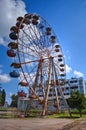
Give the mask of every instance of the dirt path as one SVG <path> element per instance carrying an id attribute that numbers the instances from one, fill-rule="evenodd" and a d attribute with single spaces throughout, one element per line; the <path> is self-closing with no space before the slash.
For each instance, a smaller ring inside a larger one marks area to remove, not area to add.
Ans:
<path id="1" fill-rule="evenodd" d="M 71 119 L 54 119 L 44 118 L 46 119 L 42 118 L 33 118 L 31 119 L 0 119 L 0 130 L 86 130 L 86 120 L 80 120 L 82 119 L 78 120 L 75 120 L 75 121 Z"/>
<path id="2" fill-rule="evenodd" d="M 86 130 L 86 120 L 78 120 L 65 126 L 60 130 Z"/>
<path id="3" fill-rule="evenodd" d="M 62 130 L 62 127 L 66 125 L 71 123 L 72 122 L 74 121 L 70 119 L 51 119 L 47 118 L 49 119 L 45 118 L 46 119 L 42 118 L 33 118 L 31 119 L 0 119 L 0 130 Z"/>

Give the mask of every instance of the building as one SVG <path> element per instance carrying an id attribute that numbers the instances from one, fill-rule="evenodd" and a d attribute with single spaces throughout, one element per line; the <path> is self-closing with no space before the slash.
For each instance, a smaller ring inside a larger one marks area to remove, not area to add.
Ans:
<path id="1" fill-rule="evenodd" d="M 74 78 L 72 77 L 71 79 L 67 79 L 66 81 L 66 85 L 64 93 L 65 98 L 71 97 L 70 96 L 71 92 L 79 91 L 80 92 L 84 94 L 85 96 L 86 94 L 86 82 L 83 78 L 83 77 L 78 78 Z"/>
<path id="2" fill-rule="evenodd" d="M 62 101 L 61 100 L 62 104 L 62 108 L 60 108 L 64 110 L 66 108 L 64 103 L 64 99 L 66 99 L 70 97 L 71 92 L 79 91 L 80 92 L 84 94 L 85 96 L 86 94 L 86 82 L 83 78 L 83 77 L 78 78 L 74 78 L 72 77 L 71 79 L 67 79 L 66 82 L 64 93 L 64 97 Z M 20 96 L 18 99 L 18 107 L 21 111 L 22 109 L 24 110 L 29 108 L 30 106 L 30 105 L 34 107 L 32 108 L 42 109 L 42 107 L 38 101 L 36 99 L 31 102 L 30 103 L 30 98 L 26 97 L 27 96 L 23 97 Z M 52 107 L 53 101 L 55 101 L 56 95 L 55 96 L 55 91 L 53 86 L 51 86 L 50 91 L 48 97 L 48 110 L 54 110 L 58 109 L 54 107 L 54 104 Z M 44 99 L 43 98 L 43 92 L 40 91 L 40 96 L 39 94 L 40 98 Z M 39 88 L 36 88 L 36 93 L 39 93 Z M 57 88 L 58 90 L 60 86 L 58 86 Z M 59 96 L 59 93 L 58 94 Z"/>

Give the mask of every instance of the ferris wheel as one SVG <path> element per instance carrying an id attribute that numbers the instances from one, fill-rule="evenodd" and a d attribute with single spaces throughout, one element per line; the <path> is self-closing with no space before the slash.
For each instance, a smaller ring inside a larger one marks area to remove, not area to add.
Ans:
<path id="1" fill-rule="evenodd" d="M 11 66 L 13 69 L 14 70 L 10 72 L 10 76 L 14 78 L 20 77 L 19 78 L 20 81 L 19 84 L 22 87 L 29 87 L 29 98 L 33 99 L 37 99 L 38 101 L 42 106 L 42 111 L 43 115 L 45 115 L 47 110 L 47 105 L 48 99 L 52 97 L 57 99 L 56 100 L 57 107 L 58 109 L 60 108 L 59 101 L 60 103 L 59 97 L 62 97 L 63 99 L 63 94 L 65 86 L 66 76 L 65 65 L 64 56 L 59 42 L 52 28 L 47 22 L 47 21 L 37 14 L 25 14 L 24 17 L 18 17 L 17 20 L 16 24 L 10 28 L 11 34 L 10 32 L 9 36 L 12 41 L 8 44 L 9 49 L 7 52 L 7 54 L 8 56 L 13 58 L 14 59 L 11 65 Z M 19 95 L 27 96 L 24 93 L 22 94 Z"/>

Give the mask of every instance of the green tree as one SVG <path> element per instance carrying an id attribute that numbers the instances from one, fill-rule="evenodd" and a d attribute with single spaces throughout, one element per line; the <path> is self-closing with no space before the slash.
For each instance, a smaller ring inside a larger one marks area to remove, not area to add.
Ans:
<path id="1" fill-rule="evenodd" d="M 6 98 L 6 94 L 4 89 L 2 90 L 1 99 L 1 106 L 4 106 Z"/>
<path id="2" fill-rule="evenodd" d="M 9 106 L 13 107 L 17 107 L 17 105 L 18 95 L 13 94 L 11 97 L 12 101 L 11 100 L 11 105 Z"/>
<path id="3" fill-rule="evenodd" d="M 0 107 L 1 105 L 2 98 L 0 93 L 0 95 Z"/>
<path id="4" fill-rule="evenodd" d="M 86 108 L 86 99 L 84 95 L 85 94 L 83 94 L 78 91 L 74 92 L 71 92 L 71 96 L 70 97 L 67 101 L 68 101 L 68 104 L 70 108 L 75 108 L 79 111 L 80 115 L 81 118 L 82 116 L 82 110 Z"/>
<path id="5" fill-rule="evenodd" d="M 0 91 L 0 106 L 4 106 L 6 98 L 6 94 L 4 89 Z"/>

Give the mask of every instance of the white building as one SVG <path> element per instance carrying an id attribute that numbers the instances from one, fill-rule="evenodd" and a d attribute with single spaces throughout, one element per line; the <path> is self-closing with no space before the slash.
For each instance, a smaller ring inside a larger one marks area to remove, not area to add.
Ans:
<path id="1" fill-rule="evenodd" d="M 67 79 L 66 81 L 66 85 L 64 93 L 65 97 L 66 98 L 70 97 L 71 92 L 76 91 L 77 91 L 77 90 L 85 95 L 86 95 L 86 81 L 82 78 L 84 77 L 79 77 L 81 78 L 75 78 Z"/>
<path id="2" fill-rule="evenodd" d="M 86 81 L 81 77 L 79 78 L 75 78 L 67 79 L 66 82 L 64 94 L 64 98 L 66 99 L 70 97 L 71 92 L 77 91 L 77 90 L 85 95 L 86 95 Z M 27 97 L 19 97 L 18 100 L 18 107 L 20 110 L 24 109 L 24 110 L 29 108 L 30 106 L 30 105 L 34 107 L 35 108 L 36 107 L 38 109 L 42 109 L 42 107 L 37 100 L 33 100 L 33 102 L 30 102 L 30 99 Z M 56 96 L 54 91 L 54 87 L 51 87 L 50 90 L 48 97 L 49 96 L 48 100 L 49 98 L 50 103 L 47 104 L 49 105 L 50 104 L 49 108 L 47 109 L 53 110 L 57 109 L 53 107 L 55 106 L 50 105 L 52 104 L 51 101 L 55 100 Z M 36 88 L 36 93 L 39 93 L 39 88 Z M 43 93 L 40 93 L 40 98 L 43 98 Z M 64 109 L 65 108 L 63 103 L 62 108 Z M 58 87 L 57 88 L 58 90 Z"/>

